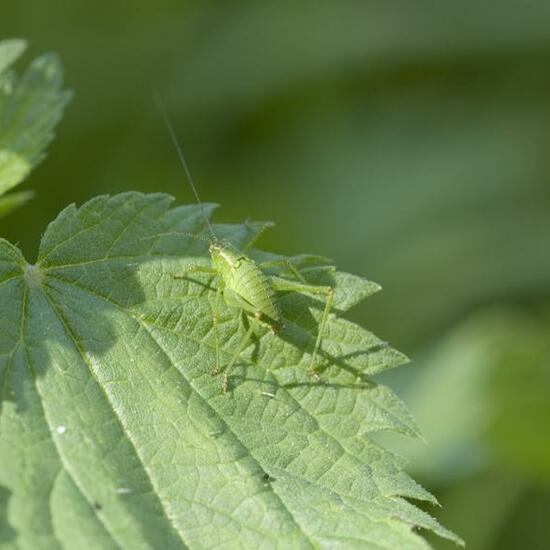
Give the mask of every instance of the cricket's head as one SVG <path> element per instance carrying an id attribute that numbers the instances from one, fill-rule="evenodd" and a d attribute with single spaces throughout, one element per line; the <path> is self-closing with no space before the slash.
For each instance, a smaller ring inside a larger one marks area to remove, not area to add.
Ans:
<path id="1" fill-rule="evenodd" d="M 213 241 L 209 247 L 209 252 L 214 266 L 221 271 L 234 266 L 238 259 L 238 255 L 234 252 L 230 250 L 229 245 L 217 241 Z"/>

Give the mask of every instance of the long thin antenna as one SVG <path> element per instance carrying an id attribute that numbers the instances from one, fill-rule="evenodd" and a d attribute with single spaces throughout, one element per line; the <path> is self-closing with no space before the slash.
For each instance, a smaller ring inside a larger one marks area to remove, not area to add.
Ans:
<path id="1" fill-rule="evenodd" d="M 202 209 L 204 219 L 206 223 L 214 241 L 218 240 L 213 227 L 206 213 L 204 205 L 201 200 L 198 193 L 189 168 L 176 134 L 161 97 L 157 90 L 153 86 L 153 94 L 159 110 L 162 116 L 165 125 L 168 131 L 171 140 L 179 158 L 181 164 L 184 170 L 186 177 L 195 197 L 197 203 Z"/>

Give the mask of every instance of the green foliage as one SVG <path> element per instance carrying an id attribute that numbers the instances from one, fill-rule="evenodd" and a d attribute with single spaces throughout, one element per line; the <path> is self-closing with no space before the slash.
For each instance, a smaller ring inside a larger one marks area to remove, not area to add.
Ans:
<path id="1" fill-rule="evenodd" d="M 412 472 L 430 486 L 439 486 L 438 495 L 442 500 L 441 521 L 452 524 L 465 538 L 471 548 L 515 549 L 523 545 L 528 548 L 544 548 L 550 534 L 550 528 L 543 518 L 547 516 L 550 481 L 550 449 L 546 435 L 550 419 L 550 309 L 547 304 L 538 304 L 536 308 L 496 307 L 484 308 L 452 330 L 423 359 L 424 369 L 412 369 L 414 381 L 402 394 L 422 427 L 430 445 L 426 447 L 412 442 L 392 442 L 392 448 L 409 459 Z M 483 522 L 478 520 L 483 512 Z"/>
<path id="2" fill-rule="evenodd" d="M 22 77 L 18 79 L 11 66 L 25 50 L 26 42 L 15 39 L 0 42 L 0 196 L 18 185 L 44 156 L 44 150 L 53 137 L 53 129 L 61 117 L 62 111 L 71 94 L 61 90 L 62 72 L 59 62 L 54 55 L 48 54 L 35 59 Z M 30 192 L 13 193 L 0 199 L 0 217 L 29 200 L 32 196 Z"/>
<path id="3" fill-rule="evenodd" d="M 419 432 L 407 409 L 388 387 L 374 383 L 371 376 L 406 362 L 406 358 L 369 332 L 343 317 L 348 309 L 379 290 L 378 285 L 336 270 L 325 258 L 303 255 L 291 259 L 310 283 L 335 286 L 335 306 L 321 350 L 324 384 L 316 384 L 306 373 L 323 306 L 319 297 L 289 293 L 280 297 L 285 324 L 277 336 L 259 329 L 231 377 L 231 393 L 222 395 L 220 376 L 210 375 L 214 359 L 212 308 L 214 280 L 200 276 L 183 282 L 172 277 L 192 262 L 208 262 L 206 242 L 185 234 L 205 235 L 204 219 L 199 206 L 171 208 L 168 195 L 129 193 L 66 208 L 45 232 L 36 265 L 28 264 L 17 247 L 0 240 L 0 488 L 0 544 L 2 548 L 223 547 L 318 547 L 427 548 L 427 544 L 413 529 L 424 528 L 458 543 L 462 541 L 405 499 L 412 498 L 434 503 L 434 497 L 403 472 L 403 462 L 374 442 L 370 435 L 386 430 L 417 438 Z M 26 46 L 22 40 L 0 42 L 0 196 L 18 185 L 42 157 L 71 93 L 62 90 L 62 70 L 54 55 L 37 58 L 20 79 L 11 68 Z M 243 337 L 237 311 L 224 307 L 218 329 L 225 359 Z M 262 224 L 216 225 L 217 234 L 240 248 L 257 236 Z M 26 191 L 0 197 L 0 217 L 27 201 L 33 193 Z M 277 259 L 276 255 L 254 250 L 254 259 Z"/>
<path id="4" fill-rule="evenodd" d="M 0 479 L 5 548 L 151 546 L 158 548 L 265 547 L 426 548 L 427 544 L 411 528 L 420 526 L 456 541 L 460 540 L 402 497 L 435 500 L 401 470 L 402 463 L 370 439 L 369 433 L 388 430 L 416 437 L 419 431 L 400 400 L 387 387 L 375 384 L 369 376 L 405 362 L 405 357 L 361 327 L 341 317 L 346 310 L 379 288 L 353 275 L 337 272 L 321 258 L 303 256 L 293 259 L 310 282 L 331 281 L 335 286 L 335 315 L 331 316 L 322 352 L 325 384 L 316 384 L 305 372 L 323 302 L 311 296 L 290 294 L 280 299 L 286 326 L 277 336 L 263 330 L 245 352 L 231 379 L 232 392 L 222 395 L 220 377 L 209 374 L 213 364 L 212 319 L 213 290 L 208 276 L 176 281 L 172 276 L 191 262 L 208 261 L 207 242 L 180 233 L 206 234 L 200 206 L 170 207 L 169 196 L 130 193 L 93 199 L 80 208 L 69 206 L 50 224 L 42 240 L 37 264 L 29 265 L 15 246 L 1 241 L 0 306 L 3 329 L 0 333 L 2 405 L 0 416 Z M 240 339 L 237 311 L 224 308 L 219 323 L 223 354 L 226 358 Z M 239 247 L 254 238 L 262 225 L 216 225 L 217 234 Z"/>
<path id="5" fill-rule="evenodd" d="M 33 259 L 43 227 L 69 202 L 123 190 L 166 191 L 185 201 L 189 195 L 149 93 L 154 80 L 166 99 L 203 196 L 222 203 L 227 220 L 277 219 L 278 230 L 266 233 L 263 247 L 292 253 L 318 249 L 353 273 L 363 273 L 383 283 L 386 290 L 349 314 L 414 357 L 413 366 L 380 375 L 408 404 L 428 440 L 411 457 L 408 469 L 436 494 L 444 506 L 431 511 L 467 539 L 469 550 L 545 549 L 550 491 L 543 481 L 550 470 L 545 418 L 538 410 L 547 387 L 541 364 L 537 371 L 520 339 L 528 332 L 523 317 L 504 345 L 517 370 L 514 379 L 499 376 L 506 367 L 492 355 L 504 342 L 477 318 L 480 308 L 497 305 L 526 312 L 550 297 L 550 206 L 548 149 L 550 2 L 534 0 L 525 6 L 510 0 L 489 3 L 404 1 L 386 3 L 352 0 L 320 3 L 274 2 L 175 2 L 171 0 L 123 2 L 50 2 L 40 11 L 35 0 L 3 2 L 0 35 L 24 34 L 38 50 L 52 47 L 62 55 L 78 97 L 56 149 L 40 169 L 39 198 L 26 206 L 24 224 L 17 215 L 2 220 L 2 232 Z M 511 498 L 524 471 L 532 487 Z M 477 540 L 465 520 L 478 530 L 493 530 L 489 539 Z M 464 332 L 473 315 L 470 335 Z"/>
<path id="6" fill-rule="evenodd" d="M 500 470 L 509 469 L 527 480 L 550 486 L 550 448 L 545 437 L 540 437 L 550 422 L 550 404 L 548 397 L 550 389 L 550 323 L 547 306 L 538 314 L 529 314 L 516 308 L 489 308 L 468 319 L 443 339 L 440 345 L 425 358 L 426 368 L 416 376 L 415 384 L 405 393 L 407 402 L 422 425 L 430 442 L 430 449 L 404 444 L 400 451 L 411 459 L 412 469 L 425 479 L 445 483 L 452 479 L 463 479 L 469 474 L 477 474 L 492 462 L 497 462 Z M 449 419 L 444 424 L 441 418 Z"/>

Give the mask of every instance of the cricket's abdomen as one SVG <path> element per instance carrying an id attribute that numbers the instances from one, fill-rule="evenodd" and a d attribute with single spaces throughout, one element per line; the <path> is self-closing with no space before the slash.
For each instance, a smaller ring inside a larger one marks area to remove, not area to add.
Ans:
<path id="1" fill-rule="evenodd" d="M 268 278 L 252 260 L 243 258 L 233 270 L 231 288 L 254 307 L 257 311 L 277 322 L 281 321 L 281 314 L 277 305 L 275 293 Z"/>

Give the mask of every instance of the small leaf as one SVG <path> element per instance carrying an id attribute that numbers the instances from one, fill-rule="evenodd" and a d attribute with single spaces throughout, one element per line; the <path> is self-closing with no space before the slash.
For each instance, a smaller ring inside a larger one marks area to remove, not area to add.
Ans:
<path id="1" fill-rule="evenodd" d="M 34 197 L 34 192 L 30 191 L 22 191 L 13 193 L 0 197 L 0 217 L 4 216 L 23 205 Z"/>
<path id="2" fill-rule="evenodd" d="M 24 40 L 16 39 L 12 39 L 8 40 L 0 41 L 0 75 L 16 61 L 22 54 L 26 48 L 26 43 Z"/>
<path id="3" fill-rule="evenodd" d="M 3 240 L 0 245 L 0 312 L 7 326 L 0 334 L 0 379 L 3 383 L 0 422 L 0 487 L 10 500 L 0 524 L 10 525 L 20 547 L 100 547 L 209 548 L 213 547 L 276 548 L 348 547 L 373 548 L 427 548 L 427 544 L 413 529 L 421 526 L 460 543 L 457 537 L 403 498 L 410 497 L 435 502 L 434 498 L 407 476 L 398 460 L 369 438 L 370 431 L 392 430 L 411 435 L 419 434 L 410 415 L 390 389 L 372 382 L 367 374 L 404 362 L 404 357 L 334 311 L 322 353 L 325 384 L 316 383 L 307 373 L 320 304 L 310 296 L 283 294 L 284 329 L 277 336 L 259 327 L 254 341 L 243 353 L 231 379 L 231 392 L 222 394 L 220 375 L 211 375 L 214 357 L 212 308 L 215 282 L 209 277 L 174 279 L 191 261 L 209 263 L 204 213 L 213 207 L 188 206 L 171 209 L 168 195 L 127 194 L 95 198 L 81 207 L 69 206 L 46 228 L 36 266 L 27 264 L 17 249 Z M 239 311 L 224 307 L 218 324 L 223 358 L 228 358 L 240 340 Z M 324 268 L 318 275 L 333 277 L 346 307 L 367 293 L 362 283 L 350 276 L 337 276 Z M 254 239 L 260 224 L 215 225 L 217 236 L 242 244 Z"/>
<path id="4" fill-rule="evenodd" d="M 6 70 L 24 50 L 25 42 L 18 40 L 0 41 L 0 195 L 19 184 L 29 173 L 34 166 L 44 157 L 44 150 L 53 137 L 53 129 L 61 117 L 63 109 L 71 96 L 70 92 L 62 90 L 62 70 L 57 57 L 51 54 L 44 55 L 34 60 L 21 79 L 17 79 L 14 73 Z"/>

